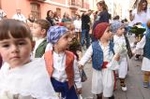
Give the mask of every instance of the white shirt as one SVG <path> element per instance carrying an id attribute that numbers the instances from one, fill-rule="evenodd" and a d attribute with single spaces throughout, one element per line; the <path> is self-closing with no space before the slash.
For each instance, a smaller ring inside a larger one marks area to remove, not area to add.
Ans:
<path id="1" fill-rule="evenodd" d="M 115 64 L 118 64 L 117 61 L 115 61 L 113 57 L 113 53 L 112 52 L 110 53 L 109 54 L 110 50 L 109 52 L 110 48 L 109 50 L 109 45 L 108 45 L 104 47 L 99 41 L 99 43 L 101 47 L 103 52 L 103 56 L 101 56 L 105 59 L 103 60 L 109 62 L 107 65 L 107 68 L 114 70 L 118 69 L 118 65 Z M 89 47 L 84 55 L 79 62 L 79 64 L 83 65 L 84 66 L 86 62 L 90 59 L 91 59 L 93 53 L 93 49 L 91 44 L 90 47 Z"/>
<path id="2" fill-rule="evenodd" d="M 66 62 L 66 57 L 65 53 L 58 53 L 60 54 L 53 52 L 53 57 L 54 61 L 53 59 L 54 65 L 53 63 L 54 70 L 52 76 L 52 77 L 61 82 L 64 82 L 68 80 L 67 77 L 66 70 L 65 72 Z M 77 88 L 81 88 L 82 86 L 81 79 L 78 66 L 76 58 L 73 63 L 74 73 L 74 81 L 77 87 Z"/>
<path id="3" fill-rule="evenodd" d="M 0 20 L 2 20 L 6 15 L 6 14 L 1 8 L 0 10 Z"/>
<path id="4" fill-rule="evenodd" d="M 52 43 L 48 43 L 46 47 L 45 51 L 48 51 L 53 49 L 53 44 Z"/>
<path id="5" fill-rule="evenodd" d="M 13 99 L 14 95 L 18 94 L 18 97 L 20 97 L 16 99 L 33 99 L 33 97 L 37 99 L 58 99 L 50 81 L 50 79 L 45 67 L 45 62 L 44 60 L 39 58 L 40 59 L 35 59 L 28 63 L 22 66 L 9 69 L 10 68 L 9 64 L 5 63 L 4 64 L 1 69 L 0 72 L 0 99 Z"/>
<path id="6" fill-rule="evenodd" d="M 80 20 L 76 20 L 78 19 L 74 20 L 73 25 L 74 23 L 75 28 L 75 32 L 81 32 L 81 20 L 79 19 Z"/>
<path id="7" fill-rule="evenodd" d="M 22 14 L 14 14 L 12 18 L 12 19 L 19 20 L 25 22 L 26 22 L 26 19 L 24 15 Z"/>

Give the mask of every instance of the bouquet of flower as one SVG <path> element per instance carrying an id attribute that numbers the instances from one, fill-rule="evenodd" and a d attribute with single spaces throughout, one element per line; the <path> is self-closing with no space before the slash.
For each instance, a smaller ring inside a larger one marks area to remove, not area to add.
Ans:
<path id="1" fill-rule="evenodd" d="M 122 56 L 123 55 L 125 55 L 123 54 L 127 52 L 126 47 L 126 45 L 122 44 L 118 44 L 117 48 L 116 49 L 116 53 L 117 53 Z"/>
<path id="2" fill-rule="evenodd" d="M 144 27 L 140 24 L 136 25 L 135 24 L 132 28 L 131 26 L 131 29 L 128 31 L 135 34 L 135 36 L 139 38 L 139 41 L 141 39 L 146 29 L 145 27 Z"/>

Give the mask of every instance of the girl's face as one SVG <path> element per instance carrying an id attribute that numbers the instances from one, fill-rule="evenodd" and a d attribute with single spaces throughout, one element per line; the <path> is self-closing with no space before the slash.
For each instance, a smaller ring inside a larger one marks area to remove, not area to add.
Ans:
<path id="1" fill-rule="evenodd" d="M 29 19 L 34 20 L 34 16 L 33 15 L 29 15 Z"/>
<path id="2" fill-rule="evenodd" d="M 97 3 L 97 7 L 98 11 L 101 11 L 102 10 L 102 6 L 98 4 Z"/>
<path id="3" fill-rule="evenodd" d="M 108 40 L 111 40 L 113 36 L 113 34 L 111 30 L 110 31 L 110 26 L 108 26 L 105 31 L 101 38 Z"/>
<path id="4" fill-rule="evenodd" d="M 36 23 L 33 23 L 33 26 L 31 32 L 33 36 L 33 37 L 37 37 L 37 38 L 41 37 L 42 31 L 42 29 L 40 25 Z"/>
<path id="5" fill-rule="evenodd" d="M 120 27 L 117 31 L 117 35 L 120 36 L 122 36 L 124 34 L 125 30 L 125 28 L 124 27 Z"/>
<path id="6" fill-rule="evenodd" d="M 68 33 L 70 32 L 66 33 L 60 38 L 56 44 L 57 48 L 58 49 L 62 51 L 66 50 L 69 46 L 71 42 L 72 38 L 70 37 L 70 33 Z"/>
<path id="7" fill-rule="evenodd" d="M 78 20 L 81 18 L 77 15 L 76 18 Z"/>
<path id="8" fill-rule="evenodd" d="M 142 4 L 142 9 L 145 9 L 147 7 L 147 3 L 145 2 L 143 3 Z"/>
<path id="9" fill-rule="evenodd" d="M 30 60 L 30 54 L 32 50 L 32 44 L 30 39 L 28 38 L 14 38 L 10 36 L 10 39 L 5 39 L 1 41 L 0 42 L 0 53 L 5 63 L 6 61 L 9 65 L 10 63 L 11 68 L 12 68 L 16 67 L 21 66 L 29 62 Z"/>
<path id="10" fill-rule="evenodd" d="M 49 13 L 50 18 L 51 17 L 55 16 L 54 15 L 54 14 L 51 10 Z"/>

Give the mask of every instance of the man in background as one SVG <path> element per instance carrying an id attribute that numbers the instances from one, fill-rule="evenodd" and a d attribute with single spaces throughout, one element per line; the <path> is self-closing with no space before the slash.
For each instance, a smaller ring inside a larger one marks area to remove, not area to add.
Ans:
<path id="1" fill-rule="evenodd" d="M 25 16 L 21 13 L 21 9 L 17 8 L 19 9 L 16 9 L 16 14 L 13 15 L 12 19 L 19 20 L 25 22 L 26 22 L 26 20 Z"/>

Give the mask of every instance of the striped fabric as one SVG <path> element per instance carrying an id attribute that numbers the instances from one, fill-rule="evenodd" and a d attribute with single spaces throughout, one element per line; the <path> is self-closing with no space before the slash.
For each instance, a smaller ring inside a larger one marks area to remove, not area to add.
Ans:
<path id="1" fill-rule="evenodd" d="M 113 23 L 112 21 L 111 28 L 113 33 L 116 33 L 119 28 L 124 27 L 124 25 L 119 21 L 114 21 Z"/>
<path id="2" fill-rule="evenodd" d="M 67 33 L 68 29 L 66 27 L 62 26 L 51 26 L 48 31 L 47 34 L 47 41 L 53 44 L 55 44 L 60 38 L 60 37 L 66 33 Z"/>

